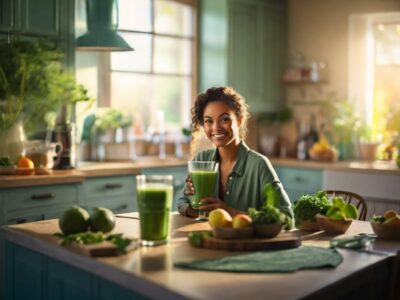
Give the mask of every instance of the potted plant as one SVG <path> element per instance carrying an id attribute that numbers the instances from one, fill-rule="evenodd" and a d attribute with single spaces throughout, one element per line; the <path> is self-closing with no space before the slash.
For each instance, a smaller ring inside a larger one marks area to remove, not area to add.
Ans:
<path id="1" fill-rule="evenodd" d="M 61 52 L 48 42 L 42 41 L 29 41 L 17 40 L 10 44 L 5 41 L 0 41 L 0 134 L 2 139 L 18 144 L 25 138 L 23 132 L 29 137 L 44 137 L 47 125 L 45 116 L 52 112 L 58 112 L 62 106 L 66 112 L 69 106 L 79 101 L 85 101 L 89 100 L 86 89 L 81 85 L 77 84 L 72 75 L 63 70 L 61 64 L 62 56 Z M 0 156 L 10 154 L 16 155 L 19 149 L 4 148 L 0 150 Z M 20 134 L 16 138 L 15 133 Z M 42 132 L 42 136 L 37 133 Z"/>
<path id="2" fill-rule="evenodd" d="M 359 155 L 361 160 L 371 161 L 375 160 L 377 151 L 379 144 L 377 141 L 377 139 L 374 134 L 371 126 L 367 124 L 363 124 L 358 128 L 359 142 L 358 146 L 359 148 Z"/>

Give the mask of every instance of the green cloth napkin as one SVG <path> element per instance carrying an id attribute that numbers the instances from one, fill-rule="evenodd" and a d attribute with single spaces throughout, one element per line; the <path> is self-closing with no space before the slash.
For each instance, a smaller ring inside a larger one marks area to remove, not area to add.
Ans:
<path id="1" fill-rule="evenodd" d="M 366 234 L 362 233 L 357 235 L 344 238 L 340 238 L 332 239 L 330 243 L 331 248 L 339 248 L 356 249 L 354 250 L 362 249 L 368 246 L 375 240 L 376 236 L 377 235 L 371 234 Z"/>
<path id="2" fill-rule="evenodd" d="M 310 269 L 326 267 L 335 267 L 341 263 L 343 259 L 341 254 L 334 249 L 309 246 L 302 246 L 298 248 L 293 249 L 274 251 L 253 252 L 249 254 L 239 255 L 207 260 L 200 260 L 189 262 L 181 262 L 175 263 L 175 266 L 186 268 L 212 271 L 239 272 L 293 272 L 300 269 Z"/>

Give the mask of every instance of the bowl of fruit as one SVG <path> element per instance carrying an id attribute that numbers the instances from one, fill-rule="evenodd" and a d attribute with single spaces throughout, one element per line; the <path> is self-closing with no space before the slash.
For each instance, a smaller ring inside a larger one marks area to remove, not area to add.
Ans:
<path id="1" fill-rule="evenodd" d="M 338 157 L 338 152 L 334 146 L 330 145 L 326 139 L 322 137 L 320 140 L 312 145 L 309 150 L 309 153 L 311 160 L 318 161 L 330 162 L 334 162 L 337 161 Z"/>
<path id="2" fill-rule="evenodd" d="M 321 229 L 327 232 L 337 234 L 342 234 L 346 232 L 350 226 L 353 219 L 357 219 L 358 215 L 358 210 L 354 205 L 345 203 L 344 199 L 341 197 L 334 197 L 332 200 L 332 206 L 328 210 L 325 215 L 317 214 L 316 219 L 318 224 Z"/>
<path id="3" fill-rule="evenodd" d="M 214 210 L 210 212 L 208 220 L 210 225 L 213 230 L 213 233 L 216 238 L 225 239 L 242 239 L 249 238 L 253 236 L 253 232 L 252 221 L 248 215 L 244 214 L 237 214 L 232 218 L 228 212 L 223 209 L 219 208 Z"/>
<path id="4" fill-rule="evenodd" d="M 390 240 L 400 240 L 400 216 L 395 210 L 389 210 L 385 212 L 383 216 L 373 216 L 371 219 L 371 226 L 373 230 L 378 237 L 378 238 Z"/>

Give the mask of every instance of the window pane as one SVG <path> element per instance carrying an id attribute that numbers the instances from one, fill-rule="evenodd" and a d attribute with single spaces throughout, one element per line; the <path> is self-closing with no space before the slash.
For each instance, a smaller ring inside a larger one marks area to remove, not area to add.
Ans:
<path id="1" fill-rule="evenodd" d="M 155 53 L 154 62 L 154 72 L 165 73 L 182 74 L 189 75 L 191 72 L 191 40 L 182 40 L 174 38 L 155 36 L 154 49 Z"/>
<path id="2" fill-rule="evenodd" d="M 188 124 L 190 115 L 191 79 L 188 77 L 175 77 L 155 76 L 143 74 L 112 73 L 111 81 L 112 85 L 111 94 L 111 106 L 117 108 L 142 120 L 145 127 L 150 126 L 155 126 L 157 113 L 158 110 L 163 110 L 165 114 L 166 129 L 169 131 Z"/>
<path id="3" fill-rule="evenodd" d="M 169 1 L 159 0 L 155 0 L 155 32 L 158 33 L 170 34 L 188 36 L 192 36 L 193 32 L 192 28 L 193 14 L 192 8 L 190 5 Z"/>
<path id="4" fill-rule="evenodd" d="M 151 32 L 151 7 L 150 0 L 119 0 L 119 24 L 118 28 L 121 29 L 141 31 Z"/>
<path id="5" fill-rule="evenodd" d="M 146 72 L 150 72 L 151 64 L 151 35 L 147 34 L 129 33 L 120 33 L 123 37 L 136 51 L 124 52 L 111 52 L 111 66 L 112 70 L 129 71 Z"/>

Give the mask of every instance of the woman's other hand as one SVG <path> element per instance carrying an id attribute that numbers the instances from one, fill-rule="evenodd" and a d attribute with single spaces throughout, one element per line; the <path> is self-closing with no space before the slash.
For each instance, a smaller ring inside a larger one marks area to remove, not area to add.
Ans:
<path id="1" fill-rule="evenodd" d="M 209 197 L 207 198 L 205 198 L 201 199 L 201 206 L 198 208 L 201 210 L 209 212 L 215 209 L 220 208 L 227 210 L 228 210 L 228 206 L 221 200 L 217 198 Z"/>

